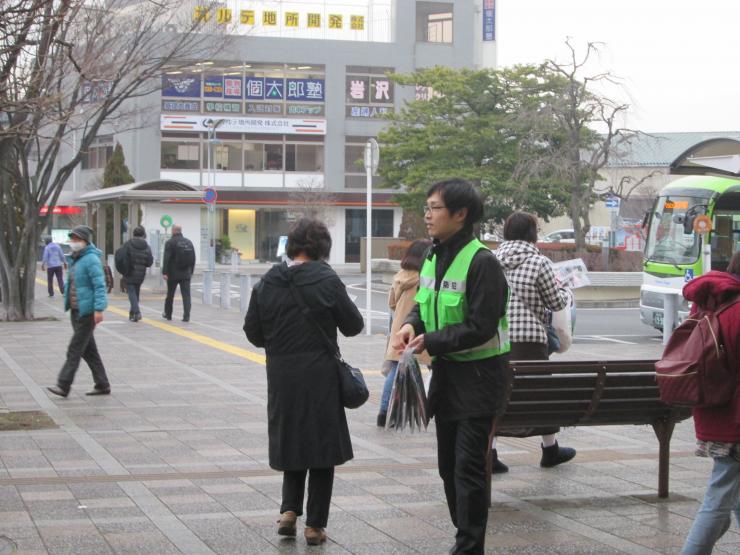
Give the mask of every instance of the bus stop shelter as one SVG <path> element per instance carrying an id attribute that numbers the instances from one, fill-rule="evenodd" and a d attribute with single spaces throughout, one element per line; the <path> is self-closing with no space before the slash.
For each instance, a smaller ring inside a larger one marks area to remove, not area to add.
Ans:
<path id="1" fill-rule="evenodd" d="M 139 210 L 144 204 L 155 203 L 164 203 L 179 200 L 201 199 L 203 193 L 198 189 L 192 186 L 181 182 L 170 180 L 151 180 L 95 190 L 79 196 L 75 201 L 86 205 L 86 223 L 92 227 L 93 213 L 96 213 L 96 244 L 103 252 L 104 257 L 110 253 L 106 253 L 106 235 L 107 217 L 105 207 L 113 206 L 113 253 L 121 246 L 121 208 L 125 205 L 128 209 L 128 226 L 130 230 L 139 225 Z"/>

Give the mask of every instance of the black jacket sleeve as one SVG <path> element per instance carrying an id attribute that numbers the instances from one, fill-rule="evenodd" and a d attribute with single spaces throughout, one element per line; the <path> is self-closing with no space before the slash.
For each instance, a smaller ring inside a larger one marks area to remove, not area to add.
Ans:
<path id="1" fill-rule="evenodd" d="M 170 272 L 170 268 L 169 268 L 172 257 L 173 246 L 172 239 L 169 239 L 165 244 L 164 248 L 164 252 L 162 266 L 162 274 L 167 276 Z"/>
<path id="2" fill-rule="evenodd" d="M 468 316 L 463 323 L 448 326 L 441 330 L 425 333 L 425 346 L 430 355 L 436 356 L 467 349 L 483 344 L 496 335 L 500 319 L 505 313 L 508 286 L 502 268 L 493 254 L 487 250 L 480 250 L 472 260 L 466 281 L 466 297 L 468 305 Z M 418 316 L 418 305 L 414 309 Z"/>
<path id="3" fill-rule="evenodd" d="M 358 309 L 349 297 L 344 284 L 339 278 L 331 280 L 334 288 L 334 302 L 332 305 L 332 311 L 335 321 L 340 332 L 347 337 L 354 336 L 360 333 L 364 327 L 364 320 Z"/>
<path id="4" fill-rule="evenodd" d="M 153 264 L 153 255 L 150 247 L 147 247 L 146 254 L 147 255 L 146 262 L 146 267 L 148 268 L 152 266 Z"/>
<path id="5" fill-rule="evenodd" d="M 249 342 L 258 347 L 265 347 L 265 340 L 260 317 L 258 301 L 258 286 L 253 289 L 244 323 L 243 329 Z"/>

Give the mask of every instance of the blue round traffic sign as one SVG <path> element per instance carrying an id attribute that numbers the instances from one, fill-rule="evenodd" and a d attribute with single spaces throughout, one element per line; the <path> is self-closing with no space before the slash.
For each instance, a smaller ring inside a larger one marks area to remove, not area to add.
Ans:
<path id="1" fill-rule="evenodd" d="M 211 188 L 206 188 L 203 193 L 203 197 L 202 198 L 204 203 L 211 204 L 215 204 L 217 199 L 217 193 L 215 189 Z"/>

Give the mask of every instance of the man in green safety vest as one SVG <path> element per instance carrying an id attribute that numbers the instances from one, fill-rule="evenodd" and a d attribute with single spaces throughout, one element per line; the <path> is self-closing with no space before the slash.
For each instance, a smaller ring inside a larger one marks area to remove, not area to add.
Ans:
<path id="1" fill-rule="evenodd" d="M 438 446 L 438 464 L 452 521 L 457 529 L 455 545 L 450 554 L 483 554 L 489 502 L 486 485 L 486 456 L 493 417 L 504 396 L 509 350 L 507 308 L 509 292 L 502 268 L 490 250 L 473 235 L 473 225 L 483 216 L 483 203 L 476 189 L 468 181 L 453 179 L 434 184 L 428 191 L 424 211 L 426 228 L 434 243 L 421 270 L 416 305 L 393 340 L 394 347 L 400 351 L 410 348 L 418 353 L 425 349 L 433 358 L 433 372 L 429 392 L 430 414 L 435 417 Z"/>

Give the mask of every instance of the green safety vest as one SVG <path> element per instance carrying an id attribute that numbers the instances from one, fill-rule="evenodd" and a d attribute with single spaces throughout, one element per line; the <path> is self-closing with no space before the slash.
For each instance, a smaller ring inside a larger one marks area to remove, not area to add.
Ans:
<path id="1" fill-rule="evenodd" d="M 420 274 L 420 284 L 415 299 L 419 305 L 420 315 L 427 332 L 439 331 L 449 325 L 463 323 L 469 311 L 466 296 L 466 281 L 470 265 L 475 254 L 481 249 L 488 249 L 479 239 L 473 239 L 458 253 L 446 272 L 438 288 L 436 282 L 436 255 L 424 262 Z M 456 361 L 470 361 L 488 358 L 504 354 L 510 351 L 508 319 L 506 313 L 499 321 L 497 334 L 492 338 L 483 344 L 466 350 L 444 354 L 445 359 Z M 509 300 L 507 295 L 507 311 Z"/>

